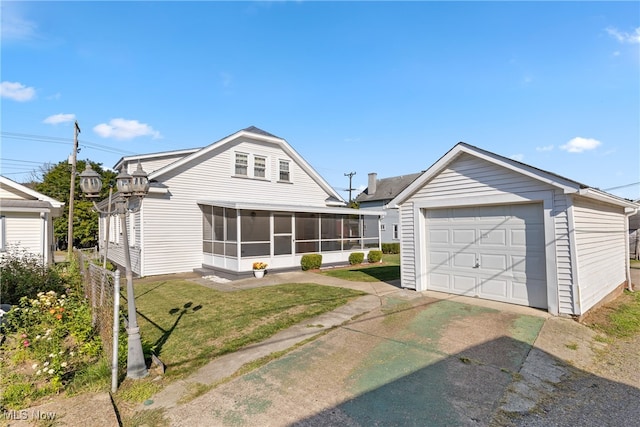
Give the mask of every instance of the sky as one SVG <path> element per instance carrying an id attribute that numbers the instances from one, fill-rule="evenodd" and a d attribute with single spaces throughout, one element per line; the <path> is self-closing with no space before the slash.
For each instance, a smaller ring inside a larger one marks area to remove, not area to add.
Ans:
<path id="1" fill-rule="evenodd" d="M 111 168 L 122 156 L 203 147 L 252 125 L 286 140 L 332 186 L 348 199 L 349 173 L 353 172 L 353 196 L 366 187 L 368 172 L 383 178 L 424 171 L 460 141 L 626 198 L 640 199 L 640 2 L 432 2 L 305 2 L 150 2 L 1 2 L 0 74 L 1 120 L 0 174 L 24 183 L 44 164 L 65 161 L 72 152 L 75 120 L 81 129 L 79 159 L 90 159 Z"/>

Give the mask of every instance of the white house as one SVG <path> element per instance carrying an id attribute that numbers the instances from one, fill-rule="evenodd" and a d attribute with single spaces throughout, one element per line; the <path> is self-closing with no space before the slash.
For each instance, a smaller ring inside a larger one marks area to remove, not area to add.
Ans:
<path id="1" fill-rule="evenodd" d="M 388 205 L 400 207 L 401 228 L 401 268 L 402 286 L 419 290 L 432 290 L 465 295 L 546 309 L 554 315 L 582 315 L 608 295 L 621 290 L 629 282 L 628 219 L 640 207 L 634 203 L 562 177 L 460 142 L 428 169 L 393 200 Z"/>
<path id="2" fill-rule="evenodd" d="M 368 187 L 356 197 L 355 201 L 359 204 L 359 209 L 385 210 L 386 214 L 381 220 L 380 227 L 381 243 L 400 243 L 399 222 L 399 214 L 397 208 L 385 208 L 396 196 L 420 175 L 420 173 L 416 173 L 379 179 L 377 177 L 377 173 L 368 173 Z"/>
<path id="3" fill-rule="evenodd" d="M 319 252 L 323 257 L 323 264 L 344 263 L 352 252 L 366 252 L 380 248 L 379 221 L 384 212 L 348 209 L 344 200 L 285 140 L 251 126 L 203 148 L 135 156 L 122 158 L 114 167 L 131 173 L 139 163 L 148 174 L 150 192 L 140 203 L 140 211 L 128 217 L 132 268 L 137 275 L 145 276 L 208 269 L 220 274 L 240 275 L 251 271 L 253 262 L 266 262 L 270 269 L 299 268 L 302 254 Z M 125 263 L 118 218 L 111 217 L 109 236 L 105 235 L 108 216 L 101 213 L 100 229 L 101 248 L 109 238 L 109 258 L 121 265 Z M 107 201 L 101 201 L 100 208 L 106 211 Z"/>
<path id="4" fill-rule="evenodd" d="M 61 215 L 64 204 L 56 200 L 3 176 L 0 176 L 0 252 L 4 252 L 13 246 L 42 257 L 43 264 L 49 264 L 53 262 L 54 241 L 53 226 L 53 218 Z"/>

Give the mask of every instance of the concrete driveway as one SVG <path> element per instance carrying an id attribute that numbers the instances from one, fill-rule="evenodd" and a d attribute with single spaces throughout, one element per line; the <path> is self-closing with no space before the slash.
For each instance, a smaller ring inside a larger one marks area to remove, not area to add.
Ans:
<path id="1" fill-rule="evenodd" d="M 432 425 L 488 425 L 499 406 L 506 390 L 518 374 L 546 318 L 546 313 L 531 309 L 488 302 L 472 305 L 458 302 L 459 298 L 439 299 L 414 293 L 399 292 L 385 295 L 376 309 L 333 330 L 329 333 L 248 374 L 230 381 L 187 403 L 167 408 L 166 413 L 172 426 L 260 426 L 311 425 L 315 426 Z M 309 324 L 309 328 L 324 326 Z"/>

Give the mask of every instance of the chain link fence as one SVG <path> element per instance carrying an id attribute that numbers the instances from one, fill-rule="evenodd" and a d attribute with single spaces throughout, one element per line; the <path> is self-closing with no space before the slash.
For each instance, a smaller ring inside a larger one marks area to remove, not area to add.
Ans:
<path id="1" fill-rule="evenodd" d="M 108 358 L 113 354 L 114 291 L 115 273 L 98 265 L 99 259 L 99 253 L 95 250 L 74 250 L 78 257 L 85 295 L 91 305 L 92 311 L 92 322 L 94 327 L 98 330 L 102 340 L 104 353 Z"/>

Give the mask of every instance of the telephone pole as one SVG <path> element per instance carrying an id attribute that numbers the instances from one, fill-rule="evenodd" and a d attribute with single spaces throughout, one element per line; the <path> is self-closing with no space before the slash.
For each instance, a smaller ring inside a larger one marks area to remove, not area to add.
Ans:
<path id="1" fill-rule="evenodd" d="M 352 178 L 355 174 L 356 176 L 356 172 L 352 172 L 348 173 L 345 173 L 344 176 L 348 176 L 349 178 L 349 188 L 346 190 L 349 191 L 349 203 L 353 202 L 352 201 L 352 191 L 354 190 L 352 187 Z"/>
<path id="2" fill-rule="evenodd" d="M 73 215 L 74 207 L 76 167 L 77 156 L 78 146 L 78 134 L 80 133 L 80 129 L 77 121 L 75 121 L 74 132 L 74 146 L 73 151 L 71 157 L 71 163 L 70 194 L 69 204 L 68 227 L 68 251 L 69 257 L 72 253 L 73 249 Z"/>

